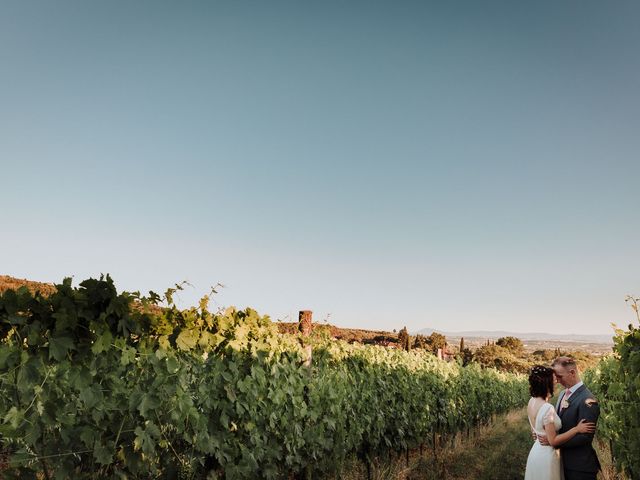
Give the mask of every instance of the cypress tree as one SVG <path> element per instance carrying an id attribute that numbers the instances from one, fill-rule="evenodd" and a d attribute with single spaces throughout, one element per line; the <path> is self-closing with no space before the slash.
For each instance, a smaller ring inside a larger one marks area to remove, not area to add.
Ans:
<path id="1" fill-rule="evenodd" d="M 398 339 L 400 347 L 401 348 L 408 351 L 411 347 L 410 342 L 410 337 L 406 328 L 407 327 L 403 327 L 398 334 Z"/>

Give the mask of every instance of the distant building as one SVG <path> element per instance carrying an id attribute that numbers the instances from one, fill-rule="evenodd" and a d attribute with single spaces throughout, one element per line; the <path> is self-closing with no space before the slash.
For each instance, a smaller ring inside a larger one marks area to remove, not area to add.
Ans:
<path id="1" fill-rule="evenodd" d="M 445 349 L 439 348 L 438 347 L 437 354 L 437 358 L 444 360 L 448 362 L 456 360 L 455 359 L 455 355 L 452 351 L 451 353 L 445 346 Z"/>

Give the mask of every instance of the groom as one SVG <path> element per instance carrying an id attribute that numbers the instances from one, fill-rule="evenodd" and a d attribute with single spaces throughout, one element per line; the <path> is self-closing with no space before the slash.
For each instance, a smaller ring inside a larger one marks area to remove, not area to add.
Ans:
<path id="1" fill-rule="evenodd" d="M 565 389 L 560 394 L 556 405 L 556 409 L 562 421 L 562 426 L 559 433 L 563 433 L 575 426 L 583 419 L 596 423 L 598 419 L 600 411 L 597 401 L 580 379 L 575 360 L 569 357 L 559 357 L 554 360 L 552 367 L 558 381 Z M 560 447 L 564 471 L 565 480 L 595 480 L 600 469 L 600 464 L 592 446 L 593 434 L 579 433 Z M 548 445 L 546 437 L 539 437 L 540 443 Z"/>

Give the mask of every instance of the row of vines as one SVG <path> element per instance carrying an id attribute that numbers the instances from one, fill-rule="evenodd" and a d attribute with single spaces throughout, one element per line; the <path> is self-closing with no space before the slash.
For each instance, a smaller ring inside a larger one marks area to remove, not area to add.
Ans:
<path id="1" fill-rule="evenodd" d="M 598 425 L 598 434 L 609 440 L 613 457 L 620 471 L 624 472 L 630 479 L 640 479 L 640 328 L 629 323 L 627 330 L 617 329 L 615 338 L 614 354 L 600 362 L 597 368 L 588 371 L 586 380 L 592 387 L 593 392 L 599 399 L 601 407 L 601 414 Z M 639 299 L 628 296 L 627 300 L 635 312 L 637 320 L 640 324 Z"/>
<path id="2" fill-rule="evenodd" d="M 488 420 L 494 414 L 522 405 L 527 397 L 526 383 L 522 377 L 441 362 L 430 354 L 343 343 L 320 336 L 307 338 L 278 334 L 276 326 L 253 310 L 209 312 L 207 296 L 198 307 L 182 310 L 173 305 L 171 289 L 165 297 L 117 292 L 110 277 L 83 281 L 76 289 L 68 278 L 48 297 L 23 289 L 5 291 L 0 297 L 0 452 L 4 456 L 3 477 L 24 479 L 113 478 L 131 479 L 176 478 L 208 479 L 319 477 L 339 472 L 347 456 L 358 455 L 365 463 L 382 452 L 419 447 L 435 433 L 449 435 Z M 310 366 L 306 361 L 310 350 L 314 356 Z"/>

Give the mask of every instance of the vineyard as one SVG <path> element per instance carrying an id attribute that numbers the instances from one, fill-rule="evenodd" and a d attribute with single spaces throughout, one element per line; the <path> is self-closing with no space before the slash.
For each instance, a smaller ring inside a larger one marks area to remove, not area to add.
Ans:
<path id="1" fill-rule="evenodd" d="M 613 456 L 618 468 L 633 480 L 640 478 L 640 329 L 629 323 L 628 330 L 617 329 L 615 339 L 614 355 L 602 361 L 597 368 L 587 372 L 586 382 L 593 386 L 593 390 L 601 405 L 601 414 L 598 426 L 599 435 L 609 440 Z M 640 299 L 628 297 L 627 300 L 635 312 L 637 319 L 640 323 L 640 315 L 638 303 Z"/>
<path id="2" fill-rule="evenodd" d="M 181 311 L 173 302 L 174 289 L 164 295 L 117 292 L 110 277 L 83 281 L 76 289 L 68 278 L 47 296 L 24 287 L 0 294 L 0 464 L 2 478 L 106 478 L 139 479 L 162 478 L 315 478 L 339 473 L 348 456 L 356 456 L 367 465 L 384 452 L 403 452 L 423 446 L 434 448 L 438 439 L 489 421 L 493 415 L 524 405 L 528 394 L 524 377 L 441 361 L 423 351 L 407 351 L 335 341 L 327 336 L 281 334 L 269 318 L 252 310 L 209 312 L 207 296 L 195 307 Z"/>

